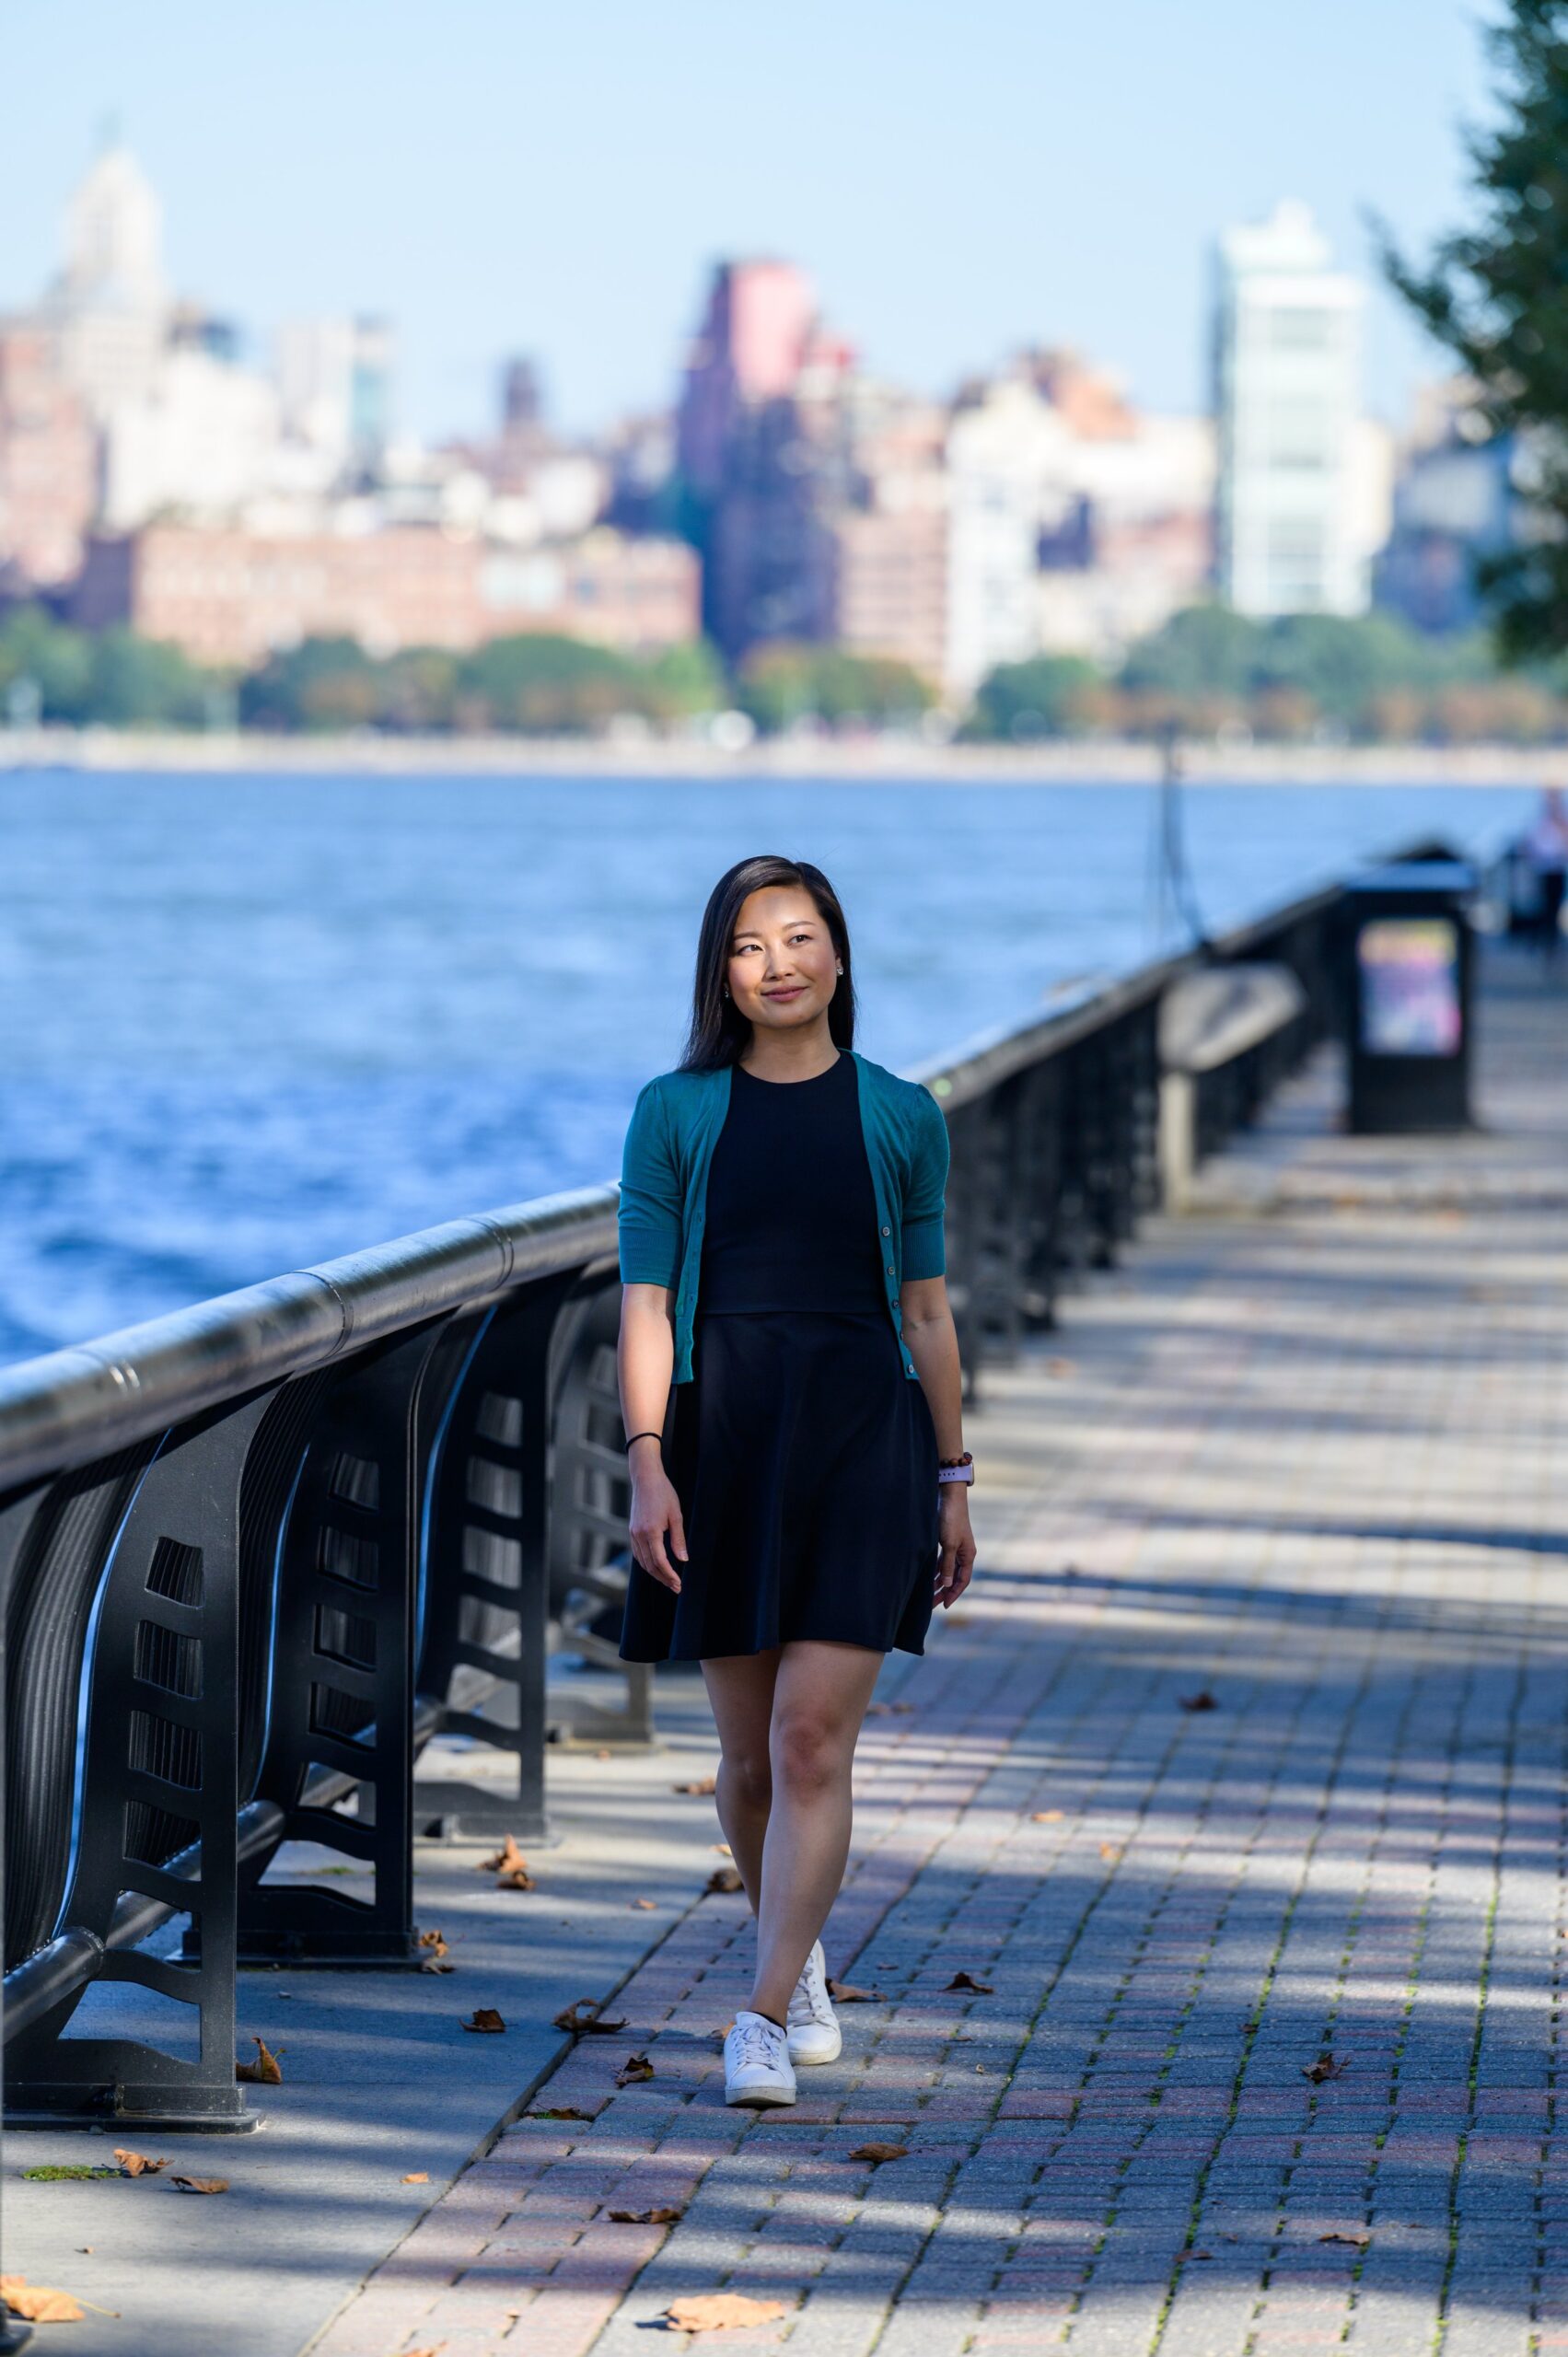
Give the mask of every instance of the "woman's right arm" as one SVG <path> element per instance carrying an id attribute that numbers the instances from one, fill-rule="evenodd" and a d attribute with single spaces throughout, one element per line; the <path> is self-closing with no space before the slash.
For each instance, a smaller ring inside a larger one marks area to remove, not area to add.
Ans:
<path id="1" fill-rule="evenodd" d="M 673 1288 L 648 1283 L 623 1283 L 617 1363 L 624 1431 L 634 1437 L 628 1454 L 633 1489 L 629 1530 L 635 1562 L 673 1592 L 680 1593 L 680 1576 L 668 1558 L 688 1559 L 679 1497 L 663 1467 L 661 1441 L 674 1367 Z"/>

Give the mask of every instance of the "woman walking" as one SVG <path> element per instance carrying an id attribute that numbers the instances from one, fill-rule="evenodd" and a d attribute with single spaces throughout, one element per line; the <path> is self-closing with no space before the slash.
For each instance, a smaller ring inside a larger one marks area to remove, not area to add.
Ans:
<path id="1" fill-rule="evenodd" d="M 691 1026 L 681 1062 L 639 1093 L 626 1134 L 618 1222 L 622 1307 L 617 1367 L 633 1491 L 622 1658 L 699 1660 L 720 1737 L 717 1812 L 758 1922 L 756 1981 L 725 2043 L 726 2102 L 765 2107 L 794 2102 L 796 2066 L 831 2061 L 842 2049 L 819 1940 L 848 1859 L 853 1750 L 885 1654 L 922 1651 L 934 1604 L 949 1607 L 970 1584 L 975 1554 L 967 1503 L 973 1465 L 961 1446 L 959 1356 L 944 1277 L 945 1116 L 930 1093 L 856 1052 L 851 955 L 844 913 L 826 877 L 813 865 L 761 855 L 738 863 L 714 888 L 700 928 Z"/>

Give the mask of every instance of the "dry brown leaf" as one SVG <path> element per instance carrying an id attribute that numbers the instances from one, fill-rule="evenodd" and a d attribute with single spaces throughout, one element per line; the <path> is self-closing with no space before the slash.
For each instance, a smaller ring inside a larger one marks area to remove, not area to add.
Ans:
<path id="1" fill-rule="evenodd" d="M 651 1898 L 645 1897 L 640 1897 L 635 1898 L 630 1903 L 633 1910 L 643 1911 L 650 1911 L 656 1910 L 656 1902 Z"/>
<path id="2" fill-rule="evenodd" d="M 465 2030 L 485 2034 L 499 2034 L 505 2031 L 505 2025 L 499 2012 L 493 2008 L 476 2008 L 471 2018 L 463 2021 L 461 2026 Z"/>
<path id="3" fill-rule="evenodd" d="M 1058 1807 L 1032 1814 L 1031 1821 L 1042 1823 L 1058 1822 L 1063 1819 L 1065 1812 Z"/>
<path id="4" fill-rule="evenodd" d="M 738 1870 L 731 1866 L 717 1868 L 710 1875 L 704 1887 L 704 1895 L 726 1894 L 738 1891 L 743 1887 L 742 1879 Z"/>
<path id="5" fill-rule="evenodd" d="M 787 2313 L 784 2303 L 777 2301 L 761 2301 L 738 2293 L 713 2293 L 688 2297 L 673 2302 L 663 2313 L 664 2320 L 672 2330 L 689 2332 L 745 2327 L 777 2320 Z"/>
<path id="6" fill-rule="evenodd" d="M 495 1885 L 496 1888 L 524 1891 L 532 1891 L 537 1886 L 535 1878 L 523 1864 L 498 1873 Z"/>
<path id="7" fill-rule="evenodd" d="M 512 1835 L 504 1836 L 502 1850 L 479 1864 L 477 1871 L 502 1873 L 526 1869 L 527 1862 Z"/>
<path id="8" fill-rule="evenodd" d="M 851 2159 L 877 2164 L 893 2161 L 907 2155 L 908 2147 L 895 2142 L 873 2141 L 855 2148 L 850 2155 Z"/>
<path id="9" fill-rule="evenodd" d="M 1070 1376 L 1075 1371 L 1075 1363 L 1069 1358 L 1059 1356 L 1048 1359 L 1045 1363 L 1047 1372 L 1053 1376 L 1063 1377 Z"/>
<path id="10" fill-rule="evenodd" d="M 1312 2065 L 1302 2067 L 1302 2074 L 1315 2084 L 1339 2077 L 1349 2066 L 1348 2058 L 1336 2059 L 1329 2049 L 1323 2049 Z"/>
<path id="11" fill-rule="evenodd" d="M 555 2027 L 576 2035 L 590 2034 L 610 2035 L 623 2029 L 626 2025 L 624 2017 L 611 2020 L 603 2017 L 596 2001 L 578 2000 L 553 2018 Z"/>
<path id="12" fill-rule="evenodd" d="M 448 1952 L 448 1945 L 440 1930 L 433 1928 L 419 1933 L 417 1945 L 436 1956 L 445 1956 Z"/>
<path id="13" fill-rule="evenodd" d="M 601 1762 L 610 1760 L 612 1754 L 609 1748 L 600 1748 L 596 1751 L 595 1756 L 596 1759 Z"/>
<path id="14" fill-rule="evenodd" d="M 1318 2237 L 1319 2243 L 1345 2245 L 1360 2249 L 1368 2247 L 1372 2239 L 1370 2232 L 1336 2230 L 1324 2233 Z"/>
<path id="15" fill-rule="evenodd" d="M 1121 1845 L 1105 1840 L 1099 1844 L 1099 1854 L 1102 1860 L 1109 1862 L 1119 1860 L 1121 1854 Z"/>
<path id="16" fill-rule="evenodd" d="M 29 2284 L 21 2275 L 0 2275 L 0 2296 L 14 2316 L 32 2322 L 45 2323 L 84 2320 L 85 2312 L 81 2305 L 69 2293 L 57 2288 Z"/>
<path id="17" fill-rule="evenodd" d="M 144 2174 L 152 2175 L 163 2170 L 168 2164 L 166 2158 L 154 2159 L 129 2148 L 113 2148 L 113 2156 L 128 2177 L 137 2177 Z"/>
<path id="18" fill-rule="evenodd" d="M 826 1982 L 829 1993 L 835 2003 L 883 2002 L 883 1992 L 839 1981 L 829 1976 Z"/>
<path id="19" fill-rule="evenodd" d="M 666 2205 L 642 2211 L 612 2210 L 608 2213 L 611 2223 L 629 2223 L 642 2224 L 665 2224 L 676 2223 L 684 2213 L 682 2208 Z"/>
<path id="20" fill-rule="evenodd" d="M 236 2062 L 236 2080 L 252 2084 L 279 2084 L 284 2078 L 277 2057 L 287 2049 L 280 2047 L 275 2052 L 270 2049 L 260 2037 L 253 2035 L 253 2041 L 258 2050 L 255 2060 L 250 2062 Z"/>
<path id="21" fill-rule="evenodd" d="M 203 2178 L 176 2175 L 168 2180 L 170 2185 L 183 2192 L 198 2195 L 214 2195 L 225 2193 L 229 2189 L 229 2181 L 222 2178 Z"/>
<path id="22" fill-rule="evenodd" d="M 1197 2261 L 1211 2261 L 1214 2256 L 1212 2251 L 1202 2248 L 1189 2248 L 1178 2253 L 1177 2264 Z"/>
<path id="23" fill-rule="evenodd" d="M 959 1970 L 945 1987 L 943 1993 L 957 1991 L 971 1991 L 977 1993 L 994 1993 L 993 1985 L 985 1983 L 971 1975 L 966 1970 Z"/>
<path id="24" fill-rule="evenodd" d="M 425 2171 L 417 2171 L 405 2174 L 401 2181 L 406 2184 L 429 2183 L 429 2173 Z"/>
<path id="25" fill-rule="evenodd" d="M 627 2059 L 617 2075 L 617 2085 L 622 2087 L 650 2080 L 655 2076 L 654 2068 L 646 2055 L 633 2054 Z"/>
<path id="26" fill-rule="evenodd" d="M 671 1788 L 677 1794 L 696 1795 L 713 1794 L 716 1790 L 716 1778 L 710 1775 L 687 1782 L 678 1783 Z"/>
<path id="27" fill-rule="evenodd" d="M 726 1857 L 733 1857 L 733 1852 L 730 1845 L 726 1842 L 718 1842 L 711 1845 L 712 1850 L 716 1853 Z"/>
<path id="28" fill-rule="evenodd" d="M 572 2107 L 559 2107 L 537 2110 L 527 2115 L 530 2118 L 561 2120 L 587 2121 L 594 2118 L 595 2114 Z"/>
<path id="29" fill-rule="evenodd" d="M 1187 1713 L 1203 1713 L 1216 1710 L 1219 1706 L 1214 1694 L 1206 1688 L 1192 1695 L 1179 1698 L 1179 1707 Z"/>

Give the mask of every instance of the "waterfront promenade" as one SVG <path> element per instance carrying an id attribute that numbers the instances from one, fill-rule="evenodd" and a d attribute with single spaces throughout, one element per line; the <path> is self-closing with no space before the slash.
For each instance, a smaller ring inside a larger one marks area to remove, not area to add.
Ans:
<path id="1" fill-rule="evenodd" d="M 1150 1221 L 1121 1265 L 1065 1300 L 1061 1331 L 987 1376 L 967 1434 L 978 1460 L 979 1578 L 921 1662 L 891 1656 L 860 1754 L 857 1858 L 829 1935 L 830 1968 L 871 1994 L 846 2006 L 842 2061 L 803 2077 L 796 2110 L 760 2118 L 724 2109 L 719 2034 L 744 1995 L 750 1940 L 738 1898 L 698 1895 L 718 1860 L 710 1802 L 668 1790 L 709 1767 L 687 1682 L 670 1681 L 671 1752 L 565 1768 L 567 1837 L 528 1894 L 446 1982 L 380 1982 L 389 2050 L 373 2103 L 321 2130 L 333 2036 L 296 1976 L 290 2058 L 257 2138 L 159 2145 L 232 2181 L 221 2201 L 146 2193 L 184 2240 L 173 2270 L 146 2225 L 113 2273 L 83 2254 L 87 2197 L 143 2198 L 142 2187 L 30 2188 L 8 2213 L 9 2262 L 122 2312 L 71 2328 L 80 2351 L 303 2348 L 317 2357 L 635 2357 L 675 2299 L 723 2291 L 783 2305 L 783 2316 L 697 2344 L 824 2357 L 937 2357 L 1063 2347 L 1077 2357 L 1269 2357 L 1309 2350 L 1479 2357 L 1568 2349 L 1568 2154 L 1555 2120 L 1568 1612 L 1568 996 L 1496 952 L 1485 963 L 1478 1135 L 1458 1141 L 1354 1141 L 1337 1135 L 1334 1058 L 1320 1056 L 1237 1147 L 1206 1167 L 1195 1216 Z M 611 1994 L 621 2030 L 562 2052 L 553 2003 Z M 456 2167 L 487 2097 L 524 2108 L 481 2160 Z M 442 2040 L 433 2024 L 499 2001 L 508 2034 Z M 544 1959 L 500 1991 L 520 1933 Z M 7 2146 L 24 2161 L 81 2151 L 52 2137 Z M 313 2177 L 285 2179 L 314 2109 Z M 455 1908 L 472 1863 L 432 1865 Z M 275 2304 L 326 2328 L 280 2340 Z"/>

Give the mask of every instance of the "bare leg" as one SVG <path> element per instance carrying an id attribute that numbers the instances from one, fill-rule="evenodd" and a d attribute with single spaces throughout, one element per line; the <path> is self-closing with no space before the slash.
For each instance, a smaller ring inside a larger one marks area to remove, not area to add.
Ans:
<path id="1" fill-rule="evenodd" d="M 715 1799 L 719 1819 L 752 1908 L 758 1910 L 761 1888 L 763 1847 L 772 1794 L 770 1731 L 781 1652 L 776 1648 L 759 1655 L 716 1657 L 701 1664 L 721 1745 L 721 1761 L 716 1779 Z"/>
<path id="2" fill-rule="evenodd" d="M 851 1773 L 855 1742 L 884 1657 L 881 1653 L 850 1645 L 806 1641 L 786 1644 L 778 1655 L 772 1717 L 772 1805 L 767 1818 L 759 1897 L 758 1969 L 750 2003 L 753 2009 L 782 2022 L 804 1964 L 837 1896 L 847 1861 L 852 1816 Z"/>

